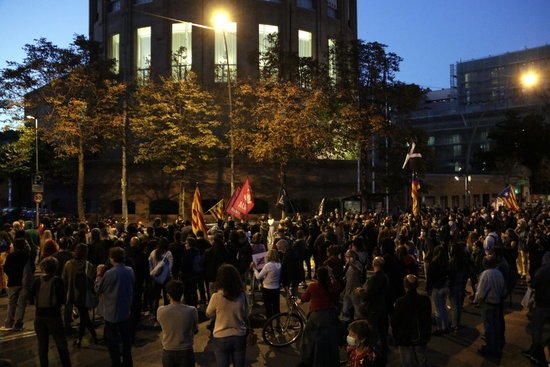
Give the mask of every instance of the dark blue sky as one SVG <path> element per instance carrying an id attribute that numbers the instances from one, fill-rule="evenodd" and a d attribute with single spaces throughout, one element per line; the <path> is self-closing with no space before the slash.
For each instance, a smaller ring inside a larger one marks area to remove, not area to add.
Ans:
<path id="1" fill-rule="evenodd" d="M 378 41 L 389 45 L 390 49 L 404 58 L 399 76 L 401 80 L 416 83 L 436 89 L 449 86 L 449 65 L 460 59 L 464 60 L 492 55 L 550 43 L 550 0 L 359 0 L 359 37 L 368 41 Z M 0 0 L 0 68 L 5 66 L 5 60 L 22 60 L 21 45 L 43 36 L 60 45 L 68 45 L 74 33 L 88 33 L 87 18 L 88 0 Z"/>

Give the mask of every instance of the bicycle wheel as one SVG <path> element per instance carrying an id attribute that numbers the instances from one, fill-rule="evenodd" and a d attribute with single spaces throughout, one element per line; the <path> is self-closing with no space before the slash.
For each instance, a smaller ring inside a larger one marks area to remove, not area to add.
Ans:
<path id="1" fill-rule="evenodd" d="M 304 322 L 299 316 L 293 313 L 284 312 L 273 316 L 269 319 L 267 321 L 263 328 L 263 333 L 262 333 L 264 341 L 269 345 L 276 347 L 282 347 L 287 346 L 295 342 L 301 335 L 304 329 Z"/>

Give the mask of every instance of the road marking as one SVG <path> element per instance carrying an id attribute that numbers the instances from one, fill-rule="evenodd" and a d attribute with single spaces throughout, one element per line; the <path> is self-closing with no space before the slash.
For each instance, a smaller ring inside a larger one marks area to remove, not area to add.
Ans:
<path id="1" fill-rule="evenodd" d="M 11 341 L 19 339 L 22 339 L 35 336 L 37 334 L 33 331 L 29 331 L 27 332 L 16 333 L 9 335 L 0 337 L 0 344 Z"/>

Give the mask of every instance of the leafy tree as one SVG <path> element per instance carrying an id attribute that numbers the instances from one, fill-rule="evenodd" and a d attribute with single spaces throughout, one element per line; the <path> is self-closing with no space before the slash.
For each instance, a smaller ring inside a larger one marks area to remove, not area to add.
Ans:
<path id="1" fill-rule="evenodd" d="M 489 133 L 490 151 L 479 153 L 476 158 L 477 164 L 486 169 L 502 171 L 510 175 L 514 175 L 514 171 L 521 165 L 525 167 L 530 171 L 531 185 L 532 192 L 547 192 L 549 186 L 548 175 L 548 162 L 550 158 L 550 151 L 547 146 L 550 139 L 550 127 L 541 115 L 533 114 L 522 116 L 510 111 L 505 120 L 497 124 Z"/>
<path id="2" fill-rule="evenodd" d="M 77 207 L 79 220 L 85 220 L 84 196 L 85 154 L 99 152 L 102 143 L 115 137 L 122 123 L 120 112 L 120 102 L 126 86 L 117 82 L 112 71 L 112 61 L 105 61 L 100 56 L 99 44 L 87 40 L 82 36 L 77 36 L 69 48 L 60 48 L 43 39 L 38 40 L 35 45 L 25 45 L 26 56 L 22 63 L 9 62 L 7 68 L 1 71 L 0 84 L 4 89 L 2 98 L 9 101 L 10 112 L 20 113 L 21 109 L 29 110 L 41 117 L 40 131 L 45 141 L 52 145 L 58 158 L 76 158 L 78 162 L 77 187 Z"/>
<path id="3" fill-rule="evenodd" d="M 34 151 L 34 145 L 35 133 L 33 128 L 21 124 L 16 130 L 9 130 L 2 133 L 2 142 L 0 146 L 0 172 L 8 177 L 15 174 L 28 174 L 31 170 L 32 155 Z"/>
<path id="4" fill-rule="evenodd" d="M 233 122 L 235 136 L 245 138 L 235 139 L 235 148 L 257 162 L 264 162 L 277 163 L 280 168 L 280 181 L 282 186 L 286 186 L 286 176 L 287 164 L 294 159 L 316 159 L 333 151 L 332 138 L 333 129 L 328 99 L 328 95 L 318 88 L 308 89 L 290 81 L 264 80 L 254 84 L 246 83 L 239 85 L 236 92 L 234 116 Z"/>
<path id="5" fill-rule="evenodd" d="M 212 94 L 202 88 L 193 74 L 189 74 L 185 80 L 175 80 L 171 78 L 162 78 L 157 81 L 151 81 L 138 87 L 135 92 L 130 121 L 130 129 L 137 139 L 137 151 L 135 157 L 135 162 L 155 162 L 159 164 L 164 172 L 182 177 L 192 167 L 212 157 L 216 149 L 221 147 L 221 142 L 215 132 L 220 125 L 220 110 Z"/>

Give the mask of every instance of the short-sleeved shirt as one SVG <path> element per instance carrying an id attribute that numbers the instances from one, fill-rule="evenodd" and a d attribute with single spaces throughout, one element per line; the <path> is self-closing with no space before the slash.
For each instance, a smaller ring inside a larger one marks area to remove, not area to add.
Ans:
<path id="1" fill-rule="evenodd" d="M 159 307 L 157 311 L 157 319 L 161 326 L 162 332 L 161 339 L 164 350 L 172 351 L 187 350 L 193 350 L 194 335 L 198 328 L 198 313 L 195 307 L 182 304 L 170 304 L 168 305 Z"/>

